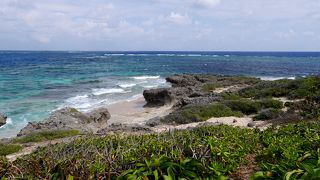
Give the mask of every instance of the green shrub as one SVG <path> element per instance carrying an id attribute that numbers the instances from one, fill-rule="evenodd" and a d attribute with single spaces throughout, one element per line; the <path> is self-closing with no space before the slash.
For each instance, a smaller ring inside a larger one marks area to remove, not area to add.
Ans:
<path id="1" fill-rule="evenodd" d="M 239 99 L 241 100 L 228 100 L 223 102 L 226 106 L 230 108 L 234 111 L 239 111 L 247 115 L 254 114 L 258 112 L 260 110 L 259 103 L 249 100 L 243 99 Z"/>
<path id="2" fill-rule="evenodd" d="M 5 156 L 11 154 L 12 154 L 21 150 L 22 148 L 22 146 L 13 144 L 0 144 L 0 156 Z"/>
<path id="3" fill-rule="evenodd" d="M 270 108 L 272 109 L 265 109 L 260 112 L 255 116 L 252 118 L 255 120 L 269 120 L 277 118 L 281 116 L 282 113 L 283 115 L 283 111 L 282 111 L 278 109 Z"/>
<path id="4" fill-rule="evenodd" d="M 81 133 L 77 130 L 57 130 L 55 131 L 44 131 L 30 134 L 23 137 L 17 138 L 13 140 L 13 142 L 18 143 L 38 142 L 44 141 L 57 139 L 67 137 L 79 135 Z"/>
<path id="5" fill-rule="evenodd" d="M 214 90 L 219 87 L 217 84 L 208 83 L 203 85 L 202 86 L 202 91 L 209 92 Z"/>
<path id="6" fill-rule="evenodd" d="M 267 108 L 280 109 L 284 108 L 283 102 L 281 101 L 269 98 L 266 98 L 261 100 L 260 99 L 259 103 L 261 107 L 267 109 Z"/>
<path id="7" fill-rule="evenodd" d="M 163 122 L 170 123 L 185 124 L 194 122 L 198 122 L 205 121 L 213 117 L 224 117 L 235 116 L 240 117 L 242 114 L 238 111 L 234 111 L 230 108 L 226 106 L 223 104 L 217 103 L 219 104 L 205 105 L 197 105 L 184 107 L 180 110 L 174 112 L 167 116 L 162 119 Z"/>
<path id="8" fill-rule="evenodd" d="M 238 95 L 239 94 L 233 93 L 221 93 L 221 94 L 225 101 L 226 100 L 239 100 L 243 98 Z"/>

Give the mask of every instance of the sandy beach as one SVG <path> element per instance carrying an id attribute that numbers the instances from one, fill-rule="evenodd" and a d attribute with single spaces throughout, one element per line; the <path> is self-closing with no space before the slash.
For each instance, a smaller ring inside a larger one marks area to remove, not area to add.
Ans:
<path id="1" fill-rule="evenodd" d="M 110 125 L 114 123 L 129 124 L 145 124 L 146 121 L 150 119 L 158 116 L 161 117 L 166 115 L 173 111 L 171 110 L 172 106 L 173 105 L 168 105 L 160 107 L 148 108 L 150 107 L 143 107 L 146 103 L 145 99 L 142 96 L 137 99 L 129 101 L 125 101 L 117 103 L 107 106 L 108 109 L 111 115 L 111 117 L 108 121 L 109 126 Z"/>

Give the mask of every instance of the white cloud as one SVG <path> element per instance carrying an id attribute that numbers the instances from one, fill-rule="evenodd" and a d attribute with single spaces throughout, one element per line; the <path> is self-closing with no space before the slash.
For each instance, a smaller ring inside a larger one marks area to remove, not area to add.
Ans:
<path id="1" fill-rule="evenodd" d="M 196 0 L 195 3 L 196 6 L 207 8 L 214 7 L 220 4 L 221 1 L 219 0 Z"/>
<path id="2" fill-rule="evenodd" d="M 176 24 L 181 25 L 186 25 L 191 23 L 192 21 L 188 15 L 186 14 L 183 15 L 179 13 L 171 12 L 171 14 L 166 18 L 170 21 Z"/>

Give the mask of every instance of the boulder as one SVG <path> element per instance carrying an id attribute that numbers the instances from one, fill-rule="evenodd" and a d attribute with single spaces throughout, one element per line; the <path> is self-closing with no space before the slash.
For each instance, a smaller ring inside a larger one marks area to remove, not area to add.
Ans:
<path id="1" fill-rule="evenodd" d="M 35 132 L 43 131 L 58 130 L 68 130 L 75 129 L 80 131 L 84 133 L 96 133 L 98 130 L 107 126 L 107 121 L 110 117 L 109 113 L 105 108 L 95 110 L 91 113 L 85 114 L 79 111 L 74 108 L 63 108 L 65 109 L 58 110 L 52 113 L 50 117 L 41 122 L 29 122 L 27 126 L 22 129 L 17 136 L 21 136 L 29 134 Z"/>
<path id="2" fill-rule="evenodd" d="M 181 99 L 181 98 L 186 97 L 192 94 L 196 91 L 195 88 L 191 87 L 177 87 L 175 88 L 164 88 L 145 90 L 143 93 L 143 95 L 147 103 L 146 106 L 161 106 L 165 105 L 170 104 Z"/>
<path id="3" fill-rule="evenodd" d="M 6 124 L 7 116 L 5 116 L 5 115 L 0 113 L 0 127 Z"/>
<path id="4" fill-rule="evenodd" d="M 143 93 L 143 95 L 147 103 L 146 107 L 147 106 L 162 106 L 168 104 L 170 104 L 173 100 L 174 98 L 170 90 L 170 88 L 158 88 L 160 89 L 155 89 L 145 90 Z"/>
<path id="5" fill-rule="evenodd" d="M 150 127 L 154 127 L 162 124 L 161 119 L 161 117 L 154 117 L 156 118 L 149 119 L 146 123 L 146 125 Z"/>
<path id="6" fill-rule="evenodd" d="M 182 75 L 177 75 L 171 76 L 166 78 L 166 81 L 171 83 L 173 87 L 180 87 L 193 86 L 200 83 L 198 79 L 193 75 L 184 74 Z"/>
<path id="7" fill-rule="evenodd" d="M 111 116 L 107 108 L 101 108 L 94 110 L 88 113 L 87 112 L 87 116 L 95 122 L 98 123 L 107 123 L 107 122 L 111 117 Z"/>
<path id="8" fill-rule="evenodd" d="M 175 105 L 175 107 L 181 107 L 189 105 L 204 105 L 211 104 L 215 102 L 218 102 L 223 100 L 223 97 L 218 94 L 214 93 L 210 93 L 208 94 L 202 94 L 202 96 L 198 96 L 198 97 L 191 96 L 184 98 L 183 98 L 178 102 Z"/>

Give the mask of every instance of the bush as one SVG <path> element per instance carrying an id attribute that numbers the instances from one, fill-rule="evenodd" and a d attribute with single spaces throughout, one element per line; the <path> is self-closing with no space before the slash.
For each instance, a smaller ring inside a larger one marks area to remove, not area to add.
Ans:
<path id="1" fill-rule="evenodd" d="M 216 84 L 208 83 L 203 85 L 202 86 L 202 91 L 207 92 L 209 92 L 215 90 L 218 86 Z"/>
<path id="2" fill-rule="evenodd" d="M 81 133 L 77 130 L 58 130 L 54 131 L 44 131 L 30 134 L 23 137 L 14 139 L 13 142 L 18 143 L 24 143 L 35 142 L 39 142 L 44 141 L 57 139 L 67 137 L 79 135 Z"/>
<path id="3" fill-rule="evenodd" d="M 242 115 L 239 111 L 234 111 L 228 107 L 223 104 L 217 103 L 219 104 L 205 105 L 196 105 L 183 107 L 182 109 L 174 112 L 163 118 L 162 121 L 168 123 L 186 124 L 188 123 L 205 121 L 213 117 L 223 117 L 236 116 L 238 117 Z"/>
<path id="4" fill-rule="evenodd" d="M 243 98 L 238 95 L 239 94 L 233 93 L 221 93 L 221 94 L 225 101 L 226 100 L 239 100 Z"/>
<path id="5" fill-rule="evenodd" d="M 267 99 L 263 99 L 259 101 L 260 106 L 263 108 L 268 109 L 266 108 L 280 109 L 284 108 L 283 102 L 281 101 L 269 98 L 265 98 Z"/>
<path id="6" fill-rule="evenodd" d="M 9 144 L 0 144 L 0 156 L 5 156 L 11 154 L 12 154 L 21 150 L 22 148 L 23 147 L 19 145 Z"/>
<path id="7" fill-rule="evenodd" d="M 239 93 L 242 97 L 251 98 L 258 98 L 277 97 L 281 97 L 288 96 L 289 93 L 292 88 L 294 88 L 294 85 L 290 83 L 294 80 L 290 80 L 284 79 L 283 80 L 269 81 L 263 81 L 251 87 L 246 88 L 239 91 Z"/>
<path id="8" fill-rule="evenodd" d="M 247 115 L 254 114 L 258 112 L 260 110 L 259 103 L 250 100 L 242 99 L 240 100 L 228 100 L 223 102 L 226 106 L 230 108 L 234 111 L 239 111 Z"/>
<path id="9" fill-rule="evenodd" d="M 283 111 L 279 110 L 280 109 L 276 109 L 270 108 L 272 109 L 267 109 L 263 110 L 257 115 L 252 118 L 255 120 L 269 120 L 277 118 L 281 116 L 282 113 L 283 115 Z"/>

